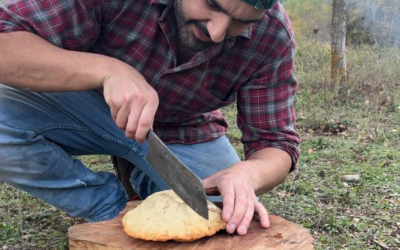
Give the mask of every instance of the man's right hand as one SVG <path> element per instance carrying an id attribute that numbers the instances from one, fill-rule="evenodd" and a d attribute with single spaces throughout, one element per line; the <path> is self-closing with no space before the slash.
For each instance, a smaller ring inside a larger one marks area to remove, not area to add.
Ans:
<path id="1" fill-rule="evenodd" d="M 139 142 L 144 142 L 148 131 L 151 129 L 159 102 L 156 92 L 139 72 L 131 66 L 117 59 L 97 54 L 66 50 L 55 46 L 37 35 L 24 31 L 5 33 L 0 33 L 0 82 L 15 88 L 25 89 L 31 91 L 44 92 L 80 91 L 103 88 L 106 102 L 110 107 L 112 116 L 118 127 L 125 130 L 128 138 L 135 139 Z"/>
<path id="2" fill-rule="evenodd" d="M 118 127 L 126 131 L 125 133 L 127 138 L 135 139 L 141 143 L 145 141 L 148 132 L 152 127 L 159 102 L 157 93 L 139 72 L 129 66 L 128 65 L 126 70 L 106 76 L 103 82 L 104 97 L 110 108 L 112 117 Z"/>

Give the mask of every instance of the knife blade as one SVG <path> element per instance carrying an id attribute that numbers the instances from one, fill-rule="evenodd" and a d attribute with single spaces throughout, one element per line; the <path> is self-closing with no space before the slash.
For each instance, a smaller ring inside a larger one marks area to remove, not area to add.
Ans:
<path id="1" fill-rule="evenodd" d="M 201 179 L 196 175 L 176 157 L 151 129 L 146 137 L 149 145 L 149 150 L 146 156 L 146 158 L 152 167 L 168 185 L 187 205 L 204 218 L 208 220 L 208 207 L 205 190 L 202 183 Z"/>

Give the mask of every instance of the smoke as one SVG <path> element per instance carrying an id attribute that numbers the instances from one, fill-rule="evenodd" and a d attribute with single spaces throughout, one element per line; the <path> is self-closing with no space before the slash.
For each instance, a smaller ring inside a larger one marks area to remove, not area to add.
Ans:
<path id="1" fill-rule="evenodd" d="M 357 38 L 361 40 L 357 42 L 368 43 L 376 43 L 382 46 L 393 46 L 400 47 L 400 0 L 347 0 L 347 27 L 349 40 L 354 42 Z"/>
<path id="2" fill-rule="evenodd" d="M 367 44 L 372 45 L 377 44 L 381 46 L 400 47 L 400 0 L 346 0 L 346 8 L 347 40 L 348 44 L 355 45 Z M 280 0 L 288 12 L 296 31 L 302 36 L 310 38 L 318 37 L 318 41 L 325 42 L 329 42 L 331 34 L 332 8 L 332 0 Z M 314 36 L 315 27 L 319 30 L 318 34 Z"/>

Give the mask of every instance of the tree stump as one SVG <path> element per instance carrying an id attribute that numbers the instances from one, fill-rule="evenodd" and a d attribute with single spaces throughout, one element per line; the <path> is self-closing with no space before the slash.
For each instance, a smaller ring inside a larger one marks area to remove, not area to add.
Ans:
<path id="1" fill-rule="evenodd" d="M 107 221 L 92 223 L 86 223 L 73 226 L 69 229 L 69 238 L 70 250 L 134 250 L 138 249 L 145 250 L 162 250 L 166 249 L 177 250 L 253 250 L 313 250 L 313 239 L 310 233 L 304 228 L 277 216 L 269 215 L 271 226 L 268 230 L 261 227 L 259 221 L 253 219 L 246 235 L 242 236 L 236 234 L 230 235 L 224 230 L 219 232 L 213 236 L 200 239 L 192 242 L 186 243 L 172 241 L 162 242 L 156 242 L 140 240 L 128 236 L 123 232 L 122 219 L 124 214 L 139 205 L 141 201 L 134 201 L 128 203 L 126 208 L 121 212 L 117 218 Z"/>

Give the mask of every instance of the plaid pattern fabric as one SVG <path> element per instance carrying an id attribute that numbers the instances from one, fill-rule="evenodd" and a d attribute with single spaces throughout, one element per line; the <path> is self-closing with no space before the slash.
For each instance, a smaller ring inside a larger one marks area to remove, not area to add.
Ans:
<path id="1" fill-rule="evenodd" d="M 0 9 L 0 32 L 25 31 L 33 32 L 55 45 L 70 50 L 97 53 L 120 59 L 136 68 L 157 91 L 160 99 L 160 103 L 155 119 L 154 130 L 165 143 L 198 143 L 212 140 L 224 134 L 227 129 L 227 123 L 218 109 L 237 101 L 238 114 L 237 123 L 243 134 L 246 158 L 257 150 L 268 147 L 280 148 L 291 155 L 294 167 L 299 156 L 299 138 L 294 129 L 295 117 L 293 104 L 297 84 L 294 74 L 294 38 L 288 17 L 280 4 L 276 4 L 273 9 L 266 11 L 261 21 L 253 25 L 241 36 L 228 39 L 196 54 L 189 62 L 177 66 L 175 37 L 177 33 L 174 23 L 174 15 L 171 0 L 137 0 L 133 1 L 115 0 L 13 0 Z"/>

